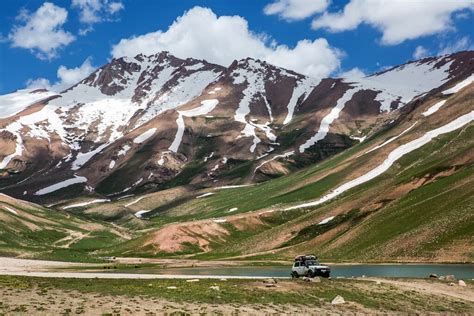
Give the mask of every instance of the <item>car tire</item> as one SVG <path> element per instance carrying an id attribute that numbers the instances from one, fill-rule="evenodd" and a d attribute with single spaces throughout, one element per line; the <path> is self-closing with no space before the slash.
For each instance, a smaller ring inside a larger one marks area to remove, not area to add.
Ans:
<path id="1" fill-rule="evenodd" d="M 313 271 L 311 270 L 309 270 L 307 274 L 307 277 L 312 278 L 315 276 Z"/>
<path id="2" fill-rule="evenodd" d="M 292 272 L 291 277 L 294 278 L 299 278 L 299 276 L 297 272 Z"/>

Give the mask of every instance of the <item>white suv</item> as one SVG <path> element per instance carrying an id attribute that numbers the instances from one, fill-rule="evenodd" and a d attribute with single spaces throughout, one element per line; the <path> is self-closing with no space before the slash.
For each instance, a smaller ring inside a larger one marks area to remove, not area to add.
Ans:
<path id="1" fill-rule="evenodd" d="M 320 265 L 315 256 L 304 255 L 306 256 L 299 256 L 295 258 L 295 261 L 292 267 L 292 271 L 291 275 L 293 278 L 297 278 L 301 276 L 313 277 L 317 276 L 328 277 L 330 276 L 330 267 L 325 265 Z"/>

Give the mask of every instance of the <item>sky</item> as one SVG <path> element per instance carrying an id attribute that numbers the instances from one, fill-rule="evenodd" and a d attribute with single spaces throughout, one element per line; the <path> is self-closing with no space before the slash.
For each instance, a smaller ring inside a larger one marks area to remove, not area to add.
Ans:
<path id="1" fill-rule="evenodd" d="M 0 6 L 0 95 L 26 88 L 45 88 L 60 91 L 74 84 L 114 57 L 133 56 L 139 53 L 150 54 L 165 50 L 180 58 L 192 57 L 227 66 L 235 59 L 252 57 L 317 78 L 332 76 L 354 79 L 389 67 L 424 57 L 474 49 L 474 0 L 200 0 L 2 0 Z"/>

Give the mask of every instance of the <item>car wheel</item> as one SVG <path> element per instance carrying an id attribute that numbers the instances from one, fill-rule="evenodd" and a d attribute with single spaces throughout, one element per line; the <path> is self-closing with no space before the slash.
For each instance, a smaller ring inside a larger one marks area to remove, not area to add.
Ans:
<path id="1" fill-rule="evenodd" d="M 297 272 L 292 272 L 291 276 L 293 277 L 291 278 L 298 278 L 299 276 Z"/>
<path id="2" fill-rule="evenodd" d="M 309 278 L 313 278 L 315 276 L 313 271 L 311 270 L 309 270 L 307 274 L 307 275 Z"/>

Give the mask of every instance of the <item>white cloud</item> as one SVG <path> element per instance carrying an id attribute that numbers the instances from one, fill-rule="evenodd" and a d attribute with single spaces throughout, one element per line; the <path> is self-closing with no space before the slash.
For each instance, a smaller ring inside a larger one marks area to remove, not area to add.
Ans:
<path id="1" fill-rule="evenodd" d="M 278 15 L 282 18 L 288 20 L 301 20 L 309 17 L 317 13 L 320 13 L 326 10 L 329 5 L 330 0 L 277 0 L 274 2 L 269 4 L 264 7 L 264 13 L 267 15 Z"/>
<path id="2" fill-rule="evenodd" d="M 21 25 L 14 26 L 8 37 L 11 42 L 12 47 L 18 47 L 28 49 L 34 53 L 39 59 L 51 59 L 57 57 L 57 51 L 62 47 L 66 46 L 75 40 L 74 36 L 62 28 L 67 19 L 68 12 L 64 9 L 46 1 L 38 10 L 32 13 L 22 10 L 16 19 L 22 21 Z"/>
<path id="3" fill-rule="evenodd" d="M 64 90 L 77 83 L 86 77 L 96 69 L 91 63 L 91 60 L 89 56 L 80 66 L 72 68 L 68 68 L 62 65 L 58 68 L 57 73 L 57 77 L 58 79 L 53 85 L 49 80 L 45 78 L 29 79 L 26 83 L 27 88 L 32 89 L 44 88 L 52 91 L 59 92 Z"/>
<path id="4" fill-rule="evenodd" d="M 114 57 L 129 56 L 134 56 L 140 53 L 149 54 L 154 54 L 160 51 L 169 51 L 178 57 L 184 58 L 192 57 L 223 65 L 228 65 L 235 59 L 250 57 L 265 60 L 275 65 L 288 68 L 307 75 L 320 78 L 328 75 L 339 68 L 341 52 L 330 45 L 325 39 L 307 40 L 300 41 L 292 48 L 272 42 L 264 35 L 259 35 L 249 30 L 247 21 L 239 16 L 223 16 L 217 17 L 209 8 L 194 7 L 180 17 L 165 31 L 160 30 L 142 35 L 120 40 L 118 44 L 114 45 L 111 53 Z"/>
<path id="5" fill-rule="evenodd" d="M 391 45 L 398 44 L 406 40 L 413 39 L 423 36 L 435 34 L 453 29 L 452 16 L 453 13 L 464 9 L 474 10 L 474 0 L 410 0 L 392 0 L 388 1 L 374 0 L 351 0 L 344 8 L 341 12 L 333 13 L 326 12 L 321 16 L 314 19 L 311 26 L 315 29 L 325 28 L 333 32 L 338 32 L 355 29 L 361 24 L 368 24 L 378 29 L 383 33 L 381 41 L 384 44 Z"/>
<path id="6" fill-rule="evenodd" d="M 88 26 L 79 30 L 79 35 L 84 35 L 93 30 L 92 25 L 100 22 L 107 21 L 111 20 L 118 12 L 124 9 L 124 4 L 120 1 L 98 0 L 72 0 L 72 7 L 79 10 L 79 16 L 80 22 Z"/>
<path id="7" fill-rule="evenodd" d="M 421 59 L 426 57 L 430 55 L 429 50 L 422 46 L 417 46 L 415 50 L 412 55 L 414 59 Z"/>
<path id="8" fill-rule="evenodd" d="M 455 52 L 467 50 L 473 50 L 474 46 L 471 41 L 469 37 L 466 36 L 454 41 L 440 45 L 439 54 L 439 55 L 450 54 L 454 53 Z"/>
<path id="9" fill-rule="evenodd" d="M 338 77 L 345 79 L 349 81 L 357 81 L 362 78 L 367 76 L 364 71 L 359 68 L 355 67 L 348 71 L 343 72 L 339 74 L 338 73 Z"/>

